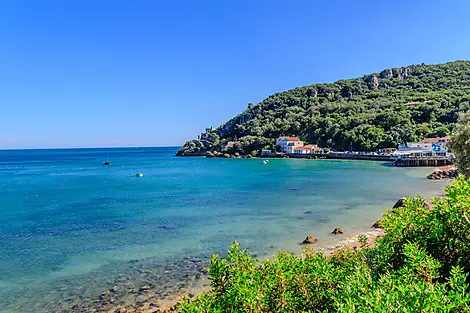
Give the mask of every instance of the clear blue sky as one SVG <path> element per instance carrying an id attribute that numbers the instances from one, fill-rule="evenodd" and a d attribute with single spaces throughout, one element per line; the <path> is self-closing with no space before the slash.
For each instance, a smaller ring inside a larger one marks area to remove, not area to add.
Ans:
<path id="1" fill-rule="evenodd" d="M 188 139 L 194 138 L 205 126 L 218 126 L 246 108 L 248 102 L 257 103 L 273 93 L 304 85 L 360 76 L 387 68 L 417 63 L 439 63 L 461 59 L 470 59 L 470 0 L 446 1 L 430 0 L 404 1 L 265 0 L 157 1 L 78 0 L 6 1 L 0 3 L 0 148 L 17 148 L 181 145 Z"/>

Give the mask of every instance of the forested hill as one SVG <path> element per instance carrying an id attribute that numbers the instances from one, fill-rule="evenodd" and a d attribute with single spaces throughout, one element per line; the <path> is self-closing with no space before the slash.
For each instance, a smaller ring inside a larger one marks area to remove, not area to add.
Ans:
<path id="1" fill-rule="evenodd" d="M 245 153 L 274 145 L 274 139 L 281 135 L 299 136 L 307 142 L 342 150 L 374 150 L 379 147 L 394 147 L 405 142 L 418 140 L 426 136 L 442 136 L 450 134 L 460 111 L 470 109 L 470 61 L 457 61 L 451 63 L 432 65 L 423 64 L 385 70 L 358 78 L 343 80 L 330 84 L 316 84 L 274 94 L 256 105 L 249 104 L 246 110 L 215 130 L 208 141 L 194 140 L 186 143 L 182 151 L 202 151 L 210 149 L 219 150 L 227 140 L 236 140 L 235 149 Z"/>

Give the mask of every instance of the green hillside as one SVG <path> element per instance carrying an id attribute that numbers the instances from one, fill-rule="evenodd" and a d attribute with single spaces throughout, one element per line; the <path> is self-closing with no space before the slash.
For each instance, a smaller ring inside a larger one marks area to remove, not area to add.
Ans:
<path id="1" fill-rule="evenodd" d="M 415 141 L 427 136 L 442 136 L 450 134 L 458 117 L 458 112 L 470 109 L 470 61 L 457 61 L 451 63 L 432 65 L 423 64 L 385 70 L 358 78 L 343 80 L 330 84 L 316 84 L 274 94 L 256 105 L 249 104 L 246 110 L 219 127 L 204 140 L 195 140 L 187 142 L 180 152 L 203 152 L 209 150 L 221 151 L 225 142 L 235 139 L 237 142 L 232 150 L 236 152 L 248 153 L 274 145 L 274 139 L 281 135 L 296 135 L 307 142 L 340 150 L 363 150 L 372 151 L 379 147 L 395 147 L 408 141 Z"/>

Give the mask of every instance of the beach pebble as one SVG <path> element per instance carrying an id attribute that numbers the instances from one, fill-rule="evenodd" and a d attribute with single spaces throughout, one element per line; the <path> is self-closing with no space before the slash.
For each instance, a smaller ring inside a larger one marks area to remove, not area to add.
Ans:
<path id="1" fill-rule="evenodd" d="M 147 291 L 151 289 L 151 287 L 147 285 L 142 287 L 141 286 L 140 291 Z"/>

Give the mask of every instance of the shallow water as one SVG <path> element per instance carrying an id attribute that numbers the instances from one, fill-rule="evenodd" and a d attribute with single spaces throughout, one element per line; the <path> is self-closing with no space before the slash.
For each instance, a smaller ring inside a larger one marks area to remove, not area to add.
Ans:
<path id="1" fill-rule="evenodd" d="M 122 291 L 121 298 L 148 284 L 163 297 L 171 293 L 180 292 L 195 283 L 212 252 L 224 254 L 229 244 L 235 240 L 257 257 L 268 256 L 279 250 L 300 251 L 299 241 L 310 235 L 318 238 L 322 244 L 334 243 L 346 236 L 368 229 L 399 197 L 421 194 L 426 198 L 439 194 L 447 181 L 430 181 L 424 178 L 433 168 L 394 168 L 378 162 L 326 160 L 275 159 L 266 164 L 258 159 L 210 159 L 195 157 L 174 157 L 177 148 L 129 148 L 125 149 L 87 149 L 0 151 L 0 275 L 0 312 L 44 312 L 66 310 L 80 301 L 97 298 L 104 291 L 118 285 Z M 343 227 L 344 236 L 334 236 L 329 233 L 336 227 Z M 146 176 L 139 178 L 134 175 L 140 171 Z M 110 166 L 101 165 L 109 157 Z"/>

